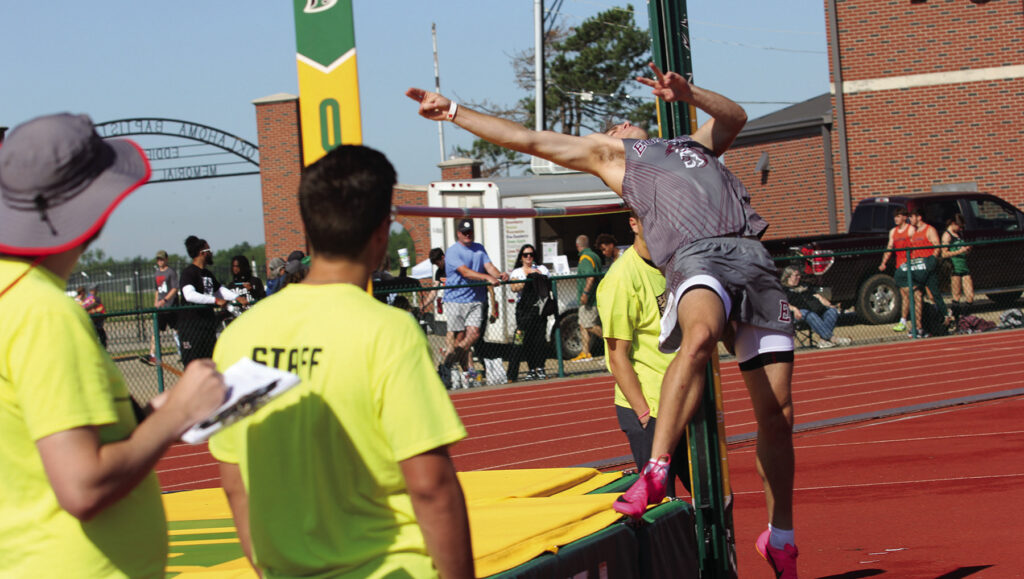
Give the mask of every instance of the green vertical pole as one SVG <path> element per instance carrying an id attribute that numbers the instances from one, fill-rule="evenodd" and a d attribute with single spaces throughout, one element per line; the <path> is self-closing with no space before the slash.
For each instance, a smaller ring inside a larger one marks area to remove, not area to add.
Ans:
<path id="1" fill-rule="evenodd" d="M 158 392 L 160 393 L 164 392 L 165 387 L 163 373 L 163 368 L 161 364 L 162 358 L 162 349 L 160 341 L 160 333 L 159 328 L 158 313 L 154 311 L 152 314 L 154 338 L 154 354 L 156 359 L 156 363 L 158 386 Z"/>
<path id="2" fill-rule="evenodd" d="M 558 284 L 556 279 L 552 285 L 552 298 L 555 302 L 556 306 L 554 334 L 555 344 L 555 348 L 557 363 L 559 377 L 564 377 L 564 362 L 561 341 L 559 310 L 558 292 L 557 288 Z"/>
<path id="3" fill-rule="evenodd" d="M 648 0 L 648 10 L 652 43 L 652 60 L 662 71 L 673 71 L 692 81 L 692 66 L 687 13 L 685 0 Z M 669 138 L 690 134 L 696 131 L 696 116 L 694 108 L 686 103 L 666 103 L 659 99 L 658 104 L 659 127 L 663 138 Z"/>
<path id="4" fill-rule="evenodd" d="M 720 387 L 713 361 L 706 369 L 706 382 L 701 405 L 687 429 L 691 466 L 691 478 L 701 578 L 735 578 L 737 574 L 734 551 L 734 536 L 730 510 L 731 498 L 724 447 L 719 426 Z M 685 0 L 647 0 L 652 40 L 652 60 L 662 71 L 673 71 L 692 81 L 693 77 L 687 13 Z M 696 132 L 696 111 L 686 103 L 665 103 L 659 99 L 658 104 L 660 137 L 668 139 Z"/>
<path id="5" fill-rule="evenodd" d="M 905 284 L 908 289 L 908 295 L 909 305 L 908 303 L 910 325 L 911 329 L 910 334 L 914 339 L 918 338 L 917 330 L 915 294 L 913 284 L 913 273 L 911 257 L 911 249 L 906 249 L 906 262 L 907 267 Z"/>

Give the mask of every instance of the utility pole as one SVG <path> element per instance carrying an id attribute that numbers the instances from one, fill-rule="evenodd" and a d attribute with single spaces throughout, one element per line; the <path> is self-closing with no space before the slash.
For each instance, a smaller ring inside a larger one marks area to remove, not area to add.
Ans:
<path id="1" fill-rule="evenodd" d="M 432 23 L 433 58 L 435 81 L 435 92 L 439 94 L 441 93 L 439 74 L 439 66 L 436 27 L 436 23 Z M 440 161 L 444 162 L 446 159 L 443 122 L 437 122 L 440 148 Z"/>
<path id="2" fill-rule="evenodd" d="M 534 0 L 535 34 L 535 127 L 537 131 L 543 131 L 545 127 L 544 77 L 544 33 L 543 20 L 544 4 L 543 0 Z"/>

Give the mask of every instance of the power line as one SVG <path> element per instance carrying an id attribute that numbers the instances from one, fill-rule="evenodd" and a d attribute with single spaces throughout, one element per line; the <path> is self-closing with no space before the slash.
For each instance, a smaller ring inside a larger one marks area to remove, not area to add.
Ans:
<path id="1" fill-rule="evenodd" d="M 826 51 L 822 50 L 813 50 L 793 49 L 769 46 L 750 45 L 743 43 L 713 39 L 705 37 L 701 37 L 692 37 L 696 40 L 699 40 L 717 44 L 721 44 L 746 48 L 752 48 L 762 50 L 766 50 L 797 53 L 816 54 L 826 54 Z"/>

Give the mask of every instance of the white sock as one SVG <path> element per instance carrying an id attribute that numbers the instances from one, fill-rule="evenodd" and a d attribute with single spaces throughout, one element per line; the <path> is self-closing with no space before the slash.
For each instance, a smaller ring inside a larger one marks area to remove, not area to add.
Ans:
<path id="1" fill-rule="evenodd" d="M 774 527 L 769 523 L 769 544 L 774 549 L 783 550 L 787 544 L 795 545 L 795 533 L 793 529 L 785 530 Z"/>
<path id="2" fill-rule="evenodd" d="M 669 462 L 669 460 L 663 460 L 668 457 L 664 455 L 662 457 L 649 459 L 649 460 L 643 471 L 644 473 L 655 472 L 662 474 L 666 473 Z"/>

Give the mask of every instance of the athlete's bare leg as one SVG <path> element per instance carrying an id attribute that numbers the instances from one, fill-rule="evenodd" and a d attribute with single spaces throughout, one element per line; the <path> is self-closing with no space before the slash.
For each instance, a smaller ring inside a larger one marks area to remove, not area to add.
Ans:
<path id="1" fill-rule="evenodd" d="M 651 456 L 656 458 L 664 454 L 671 455 L 700 404 L 705 384 L 706 366 L 715 350 L 726 323 L 724 307 L 721 299 L 714 291 L 704 287 L 696 287 L 686 292 L 681 298 L 677 309 L 679 326 L 682 330 L 682 344 L 665 373 L 662 385 L 658 419 L 656 424 Z"/>
<path id="2" fill-rule="evenodd" d="M 795 461 L 792 434 L 794 415 L 791 393 L 792 362 L 777 362 L 763 367 L 742 372 L 752 403 L 758 425 L 757 450 L 757 469 L 763 481 L 768 512 L 772 526 L 781 529 L 794 529 L 792 509 Z"/>

